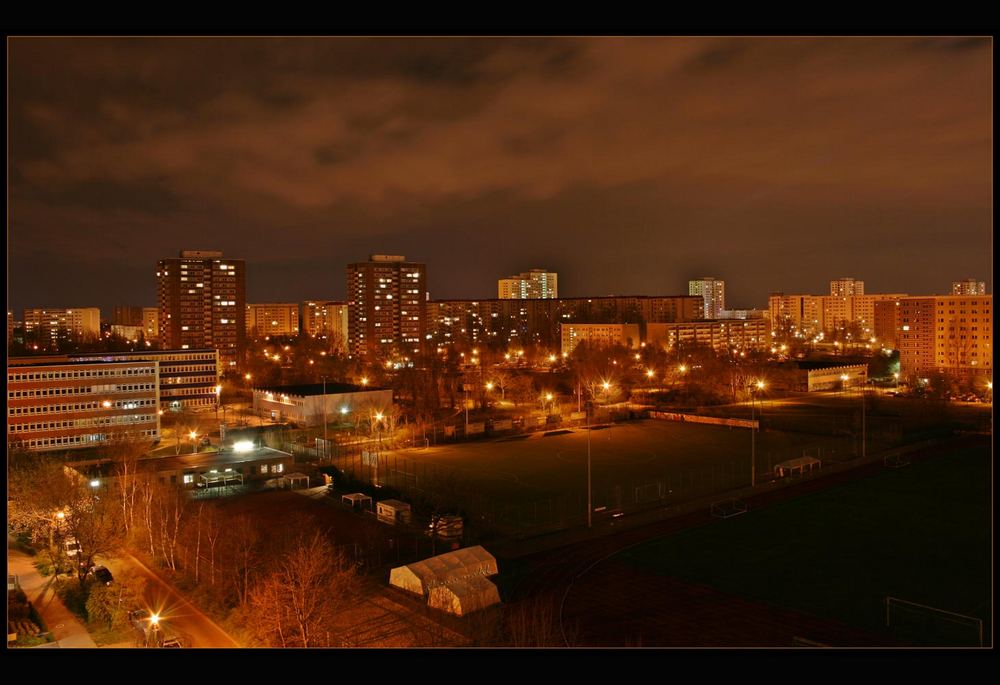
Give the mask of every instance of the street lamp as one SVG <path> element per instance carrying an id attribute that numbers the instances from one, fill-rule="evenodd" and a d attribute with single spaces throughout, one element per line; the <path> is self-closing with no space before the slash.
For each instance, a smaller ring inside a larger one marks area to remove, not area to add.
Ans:
<path id="1" fill-rule="evenodd" d="M 197 445 L 196 444 L 197 433 L 196 431 L 192 431 L 188 434 L 192 442 L 192 453 L 196 452 Z"/>
<path id="2" fill-rule="evenodd" d="M 756 459 L 755 455 L 756 435 L 760 421 L 755 416 L 755 399 L 754 387 L 758 391 L 762 391 L 766 385 L 763 380 L 759 380 L 750 388 L 751 404 L 751 432 L 752 438 L 751 449 L 751 488 L 755 488 L 756 482 Z"/>

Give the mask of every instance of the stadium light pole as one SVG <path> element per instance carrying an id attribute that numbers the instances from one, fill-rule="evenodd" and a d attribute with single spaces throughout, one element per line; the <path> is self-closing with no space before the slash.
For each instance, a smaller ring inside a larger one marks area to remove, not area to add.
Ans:
<path id="1" fill-rule="evenodd" d="M 327 428 L 328 421 L 327 416 L 327 404 L 326 381 L 326 377 L 322 375 L 323 389 L 323 429 L 324 451 L 324 456 L 328 458 L 329 456 L 329 450 L 327 438 L 328 437 Z"/>
<path id="2" fill-rule="evenodd" d="M 591 466 L 591 428 L 590 411 L 593 403 L 588 402 L 587 409 L 587 501 L 587 519 L 588 529 L 592 528 L 592 514 L 593 510 L 592 503 L 592 489 Z"/>

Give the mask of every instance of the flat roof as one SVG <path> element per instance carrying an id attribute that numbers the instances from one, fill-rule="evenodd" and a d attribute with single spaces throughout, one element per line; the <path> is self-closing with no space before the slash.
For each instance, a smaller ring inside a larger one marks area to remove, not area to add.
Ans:
<path id="1" fill-rule="evenodd" d="M 236 452 L 231 449 L 215 452 L 202 452 L 198 453 L 144 458 L 137 463 L 142 470 L 160 471 L 232 466 L 277 458 L 292 457 L 292 454 L 266 447 L 257 447 L 247 452 Z M 71 462 L 66 465 L 88 476 L 98 474 L 105 477 L 114 475 L 113 469 L 115 462 L 107 459 Z"/>
<path id="2" fill-rule="evenodd" d="M 327 382 L 325 386 L 321 383 L 263 387 L 254 389 L 255 392 L 266 392 L 277 394 L 304 396 L 323 396 L 324 388 L 327 395 L 389 390 L 388 388 L 366 386 L 344 383 Z"/>

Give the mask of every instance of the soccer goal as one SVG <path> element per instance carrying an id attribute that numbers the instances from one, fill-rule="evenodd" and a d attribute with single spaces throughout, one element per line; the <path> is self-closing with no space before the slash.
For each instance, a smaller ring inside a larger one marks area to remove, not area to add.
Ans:
<path id="1" fill-rule="evenodd" d="M 885 618 L 887 628 L 898 637 L 921 645 L 947 647 L 966 646 L 975 646 L 982 647 L 984 642 L 983 625 L 982 619 L 894 597 L 887 596 L 885 600 L 886 611 Z"/>
<path id="2" fill-rule="evenodd" d="M 725 519 L 744 514 L 748 511 L 748 507 L 746 503 L 740 500 L 734 499 L 726 499 L 711 504 L 711 513 L 713 517 Z"/>

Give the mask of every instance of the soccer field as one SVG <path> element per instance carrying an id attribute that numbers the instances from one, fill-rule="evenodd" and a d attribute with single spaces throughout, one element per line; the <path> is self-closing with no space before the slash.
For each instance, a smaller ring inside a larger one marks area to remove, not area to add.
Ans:
<path id="1" fill-rule="evenodd" d="M 548 436 L 537 434 L 522 438 L 438 446 L 383 454 L 379 461 L 378 479 L 382 484 L 405 490 L 409 487 L 421 488 L 448 472 L 466 510 L 494 513 L 505 522 L 519 527 L 540 525 L 586 514 L 588 430 L 577 429 Z M 656 502 L 673 503 L 708 494 L 718 493 L 750 485 L 752 432 L 748 429 L 645 419 L 589 431 L 593 505 L 611 510 Z M 759 479 L 770 478 L 774 463 L 801 456 L 806 449 L 824 456 L 848 455 L 853 447 L 849 438 L 765 430 L 756 432 L 756 466 Z"/>
<path id="2" fill-rule="evenodd" d="M 968 447 L 861 480 L 684 532 L 625 552 L 619 558 L 647 571 L 672 576 L 742 596 L 830 618 L 873 632 L 885 631 L 886 595 L 983 620 L 985 642 L 989 644 L 991 585 L 990 451 L 985 439 L 979 446 Z M 925 610 L 896 611 L 891 637 L 907 644 L 972 645 L 977 641 L 976 627 L 963 618 Z"/>

